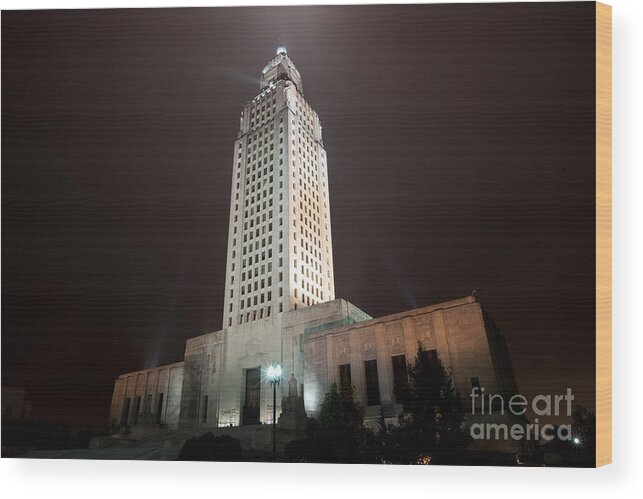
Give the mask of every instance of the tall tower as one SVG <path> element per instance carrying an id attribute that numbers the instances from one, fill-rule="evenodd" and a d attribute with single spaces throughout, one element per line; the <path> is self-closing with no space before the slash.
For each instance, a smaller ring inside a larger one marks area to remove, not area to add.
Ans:
<path id="1" fill-rule="evenodd" d="M 335 299 L 326 153 L 323 146 L 321 125 L 317 114 L 304 99 L 301 76 L 283 47 L 279 47 L 276 54 L 262 70 L 259 94 L 246 104 L 241 114 L 238 138 L 234 146 L 234 152 L 223 324 L 224 329 L 244 325 L 288 311 Z"/>

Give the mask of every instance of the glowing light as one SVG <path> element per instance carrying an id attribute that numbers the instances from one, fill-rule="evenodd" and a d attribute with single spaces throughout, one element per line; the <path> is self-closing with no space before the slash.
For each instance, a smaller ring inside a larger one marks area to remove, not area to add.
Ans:
<path id="1" fill-rule="evenodd" d="M 266 370 L 266 375 L 269 381 L 272 382 L 279 381 L 281 378 L 282 374 L 282 370 L 281 365 L 277 364 L 275 365 L 270 365 Z"/>
<path id="2" fill-rule="evenodd" d="M 574 437 L 573 439 L 573 443 L 576 445 L 580 445 L 581 441 L 578 437 Z"/>

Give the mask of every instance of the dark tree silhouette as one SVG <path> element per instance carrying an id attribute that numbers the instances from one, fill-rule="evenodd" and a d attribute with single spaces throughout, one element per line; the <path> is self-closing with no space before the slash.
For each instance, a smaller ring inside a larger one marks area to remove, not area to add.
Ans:
<path id="1" fill-rule="evenodd" d="M 385 461 L 397 463 L 440 463 L 463 462 L 471 439 L 464 428 L 465 410 L 459 394 L 455 391 L 451 375 L 446 370 L 434 351 L 426 351 L 420 342 L 414 364 L 407 365 L 409 384 L 396 392 L 396 398 L 402 402 L 403 410 L 398 419 L 398 426 L 389 425 L 379 435 L 382 455 Z"/>
<path id="2" fill-rule="evenodd" d="M 373 457 L 374 437 L 371 431 L 365 428 L 361 408 L 354 400 L 352 387 L 338 389 L 337 384 L 332 384 L 321 405 L 318 419 L 310 419 L 307 431 L 308 435 L 306 439 L 294 441 L 286 446 L 286 455 L 289 460 L 294 461 L 348 463 L 368 463 L 375 462 Z"/>
<path id="3" fill-rule="evenodd" d="M 596 447 L 596 417 L 594 413 L 590 412 L 582 406 L 578 404 L 572 414 L 573 421 L 572 426 L 572 436 L 578 440 L 572 440 L 572 444 L 575 448 L 576 454 L 576 459 L 581 466 L 589 466 L 593 467 L 595 465 Z"/>
<path id="4" fill-rule="evenodd" d="M 239 440 L 226 435 L 216 436 L 211 432 L 209 432 L 199 437 L 194 437 L 186 441 L 179 452 L 178 461 L 228 461 L 237 462 L 242 460 L 242 452 L 241 445 Z"/>
<path id="5" fill-rule="evenodd" d="M 420 342 L 415 361 L 407 366 L 408 384 L 394 394 L 404 407 L 396 424 L 386 424 L 383 412 L 378 419 L 379 431 L 375 434 L 365 427 L 361 408 L 354 400 L 352 387 L 338 389 L 336 384 L 332 385 L 321 406 L 318 419 L 310 421 L 307 439 L 291 442 L 286 449 L 288 459 L 295 461 L 357 463 L 369 463 L 373 462 L 406 464 L 429 463 L 466 463 L 467 450 L 470 438 L 464 426 L 465 410 L 459 395 L 454 389 L 451 375 L 447 373 L 439 359 L 433 352 L 425 350 Z"/>
<path id="6" fill-rule="evenodd" d="M 365 428 L 361 409 L 354 399 L 352 386 L 339 388 L 334 383 L 325 397 L 320 409 L 315 437 L 318 457 L 324 461 L 337 462 L 369 462 L 367 444 L 369 431 Z"/>

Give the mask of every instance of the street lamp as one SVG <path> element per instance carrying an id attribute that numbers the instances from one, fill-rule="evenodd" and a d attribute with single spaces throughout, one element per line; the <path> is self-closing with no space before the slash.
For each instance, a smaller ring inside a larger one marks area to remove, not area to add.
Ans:
<path id="1" fill-rule="evenodd" d="M 277 387 L 280 383 L 282 375 L 282 370 L 281 365 L 278 364 L 274 365 L 270 365 L 267 369 L 266 374 L 269 382 L 273 389 L 273 415 L 272 422 L 273 426 L 272 437 L 273 455 L 273 459 L 276 463 L 276 395 L 276 391 Z"/>

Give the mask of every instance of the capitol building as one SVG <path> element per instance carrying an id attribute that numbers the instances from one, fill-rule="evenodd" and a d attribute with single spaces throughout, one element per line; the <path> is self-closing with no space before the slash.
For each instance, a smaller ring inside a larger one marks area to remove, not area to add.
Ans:
<path id="1" fill-rule="evenodd" d="M 188 339 L 181 362 L 123 374 L 115 382 L 108 424 L 116 431 L 152 428 L 191 429 L 202 433 L 212 428 L 270 424 L 282 414 L 282 401 L 294 392 L 302 399 L 306 416 L 315 418 L 325 395 L 333 383 L 352 385 L 367 424 L 373 424 L 380 415 L 393 422 L 402 409 L 395 396 L 396 388 L 407 382 L 406 365 L 416 357 L 418 342 L 451 373 L 456 390 L 461 393 L 468 412 L 472 387 L 480 387 L 508 398 L 517 391 L 504 339 L 474 295 L 375 318 L 335 294 L 328 175 L 328 165 L 319 116 L 305 98 L 301 75 L 282 46 L 261 72 L 259 94 L 245 104 L 240 117 L 238 137 L 233 146 L 232 177 L 223 320 L 221 329 Z M 268 366 L 280 364 L 284 376 L 273 408 L 273 393 L 265 373 Z M 508 452 L 513 444 L 506 442 Z"/>

